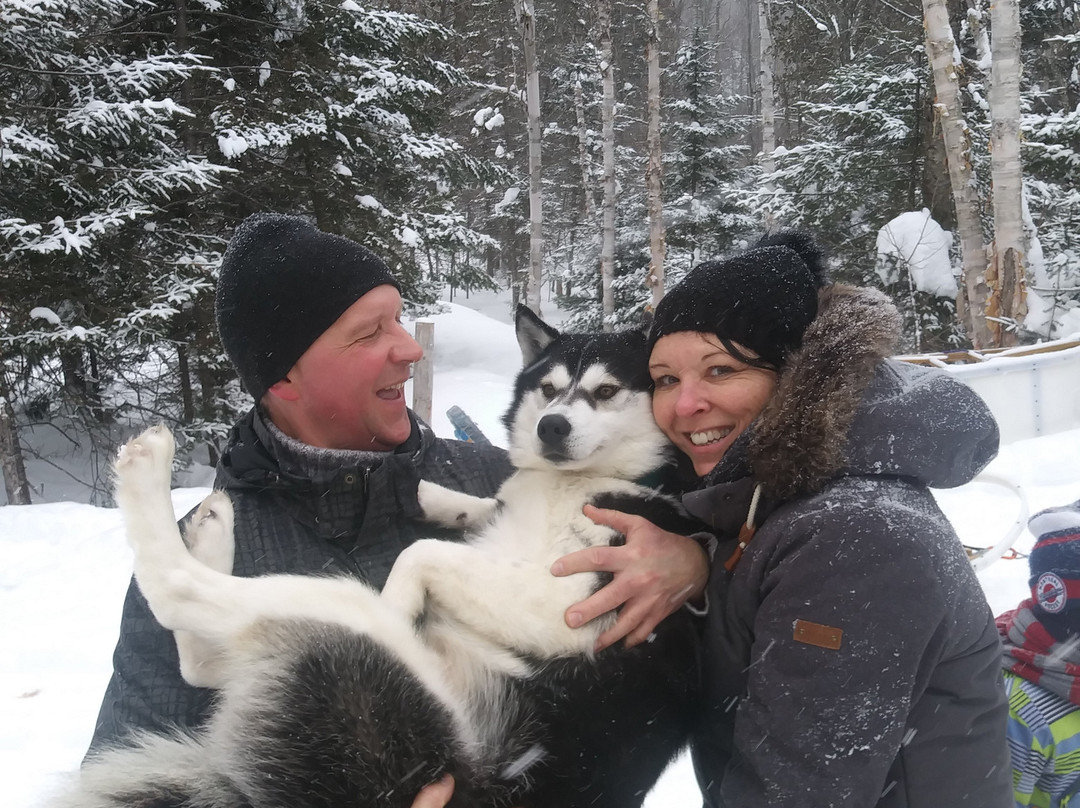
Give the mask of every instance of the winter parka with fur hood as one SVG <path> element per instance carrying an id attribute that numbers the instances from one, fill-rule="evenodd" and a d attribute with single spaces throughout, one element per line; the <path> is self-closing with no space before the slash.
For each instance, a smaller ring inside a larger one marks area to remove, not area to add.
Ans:
<path id="1" fill-rule="evenodd" d="M 393 453 L 375 455 L 315 449 L 283 438 L 254 410 L 234 426 L 227 449 L 219 465 L 214 487 L 228 491 L 235 509 L 235 575 L 250 576 L 279 573 L 351 575 L 381 588 L 399 551 L 421 537 L 456 537 L 418 521 L 417 483 L 421 478 L 477 496 L 491 496 L 513 470 L 503 449 L 437 438 L 428 426 L 411 414 L 413 425 L 411 437 Z M 89 752 L 120 741 L 133 730 L 164 731 L 171 727 L 195 728 L 209 715 L 213 691 L 189 686 L 180 677 L 178 656 L 172 634 L 157 623 L 133 579 L 125 601 L 112 675 L 102 705 Z"/>
<path id="2" fill-rule="evenodd" d="M 710 607 L 705 630 L 702 721 L 693 743 L 693 757 L 706 805 L 727 808 L 961 808 L 1007 808 L 1012 804 L 998 636 L 990 609 L 961 544 L 927 487 L 954 487 L 970 481 L 997 453 L 999 431 L 986 406 L 971 390 L 941 372 L 888 360 L 899 325 L 897 312 L 880 292 L 836 285 L 822 290 L 819 314 L 805 334 L 802 348 L 783 366 L 773 398 L 697 490 L 684 498 L 688 509 L 723 536 L 709 587 Z M 724 568 L 759 483 L 762 489 L 754 521 L 758 528 L 730 573 Z"/>

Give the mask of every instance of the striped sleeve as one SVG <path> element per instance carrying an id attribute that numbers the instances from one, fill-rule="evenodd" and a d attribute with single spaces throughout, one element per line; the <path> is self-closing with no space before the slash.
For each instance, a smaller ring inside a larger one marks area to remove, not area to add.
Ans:
<path id="1" fill-rule="evenodd" d="M 1080 787 L 1080 708 L 1039 686 L 1005 670 L 1004 674 L 1009 703 L 1008 739 L 1013 772 L 1014 798 L 1018 808 L 1063 808 L 1070 803 L 1080 807 L 1080 802 L 1070 799 Z"/>

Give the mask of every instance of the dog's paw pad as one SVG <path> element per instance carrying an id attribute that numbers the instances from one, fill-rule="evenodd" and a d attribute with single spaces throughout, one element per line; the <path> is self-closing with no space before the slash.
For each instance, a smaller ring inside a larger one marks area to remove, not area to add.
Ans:
<path id="1" fill-rule="evenodd" d="M 171 433 L 164 426 L 156 426 L 146 430 L 138 436 L 131 439 L 118 450 L 113 466 L 116 476 L 116 488 L 118 495 L 123 491 L 149 493 L 171 488 L 172 463 L 175 447 Z"/>
<path id="2" fill-rule="evenodd" d="M 139 438 L 133 438 L 121 447 L 118 451 L 114 467 L 120 479 L 134 485 L 146 482 L 148 478 L 153 476 L 159 462 L 152 447 Z"/>
<path id="3" fill-rule="evenodd" d="M 118 448 L 115 464 L 118 468 L 122 468 L 130 466 L 136 463 L 149 454 L 148 448 L 138 442 L 137 438 L 132 438 L 126 443 L 122 445 Z"/>
<path id="4" fill-rule="evenodd" d="M 164 426 L 158 425 L 146 430 L 136 437 L 131 438 L 118 450 L 116 462 L 117 466 L 129 466 L 144 463 L 171 464 L 175 446 L 171 433 Z"/>
<path id="5" fill-rule="evenodd" d="M 175 448 L 175 442 L 171 433 L 164 425 L 158 424 L 145 430 L 136 440 L 148 448 L 150 452 L 161 459 L 171 463 Z"/>

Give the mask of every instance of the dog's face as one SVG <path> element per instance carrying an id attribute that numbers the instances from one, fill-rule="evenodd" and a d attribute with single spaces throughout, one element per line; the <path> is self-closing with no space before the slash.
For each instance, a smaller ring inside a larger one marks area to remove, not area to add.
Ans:
<path id="1" fill-rule="evenodd" d="M 511 461 L 519 468 L 555 468 L 634 480 L 661 466 L 667 458 L 667 441 L 656 425 L 651 413 L 651 388 L 644 335 L 640 331 L 600 334 L 561 334 L 524 307 L 519 307 L 516 318 L 516 330 L 525 365 L 517 377 L 513 401 L 504 419 L 509 435 Z"/>

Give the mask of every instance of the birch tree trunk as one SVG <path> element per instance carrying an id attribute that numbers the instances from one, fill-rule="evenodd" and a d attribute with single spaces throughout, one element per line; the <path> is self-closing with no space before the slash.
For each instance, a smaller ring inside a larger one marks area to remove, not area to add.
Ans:
<path id="1" fill-rule="evenodd" d="M 591 222 L 595 222 L 596 212 L 596 204 L 593 192 L 591 161 L 588 146 L 588 137 L 582 84 L 579 78 L 575 81 L 574 92 L 575 113 L 578 132 L 578 148 L 579 160 L 582 178 L 582 186 L 584 198 L 584 212 L 587 219 Z"/>
<path id="2" fill-rule="evenodd" d="M 11 402 L 5 374 L 0 367 L 0 465 L 2 469 L 8 504 L 13 505 L 31 505 L 30 490 L 16 427 L 14 409 Z"/>
<path id="3" fill-rule="evenodd" d="M 769 17 L 771 0 L 758 0 L 758 42 L 759 58 L 758 87 L 760 103 L 762 145 L 759 161 L 763 174 L 769 176 L 775 171 L 774 151 L 776 146 L 775 137 L 775 96 L 773 74 L 773 48 Z M 776 224 L 771 210 L 767 207 L 764 214 L 764 224 L 767 231 L 773 230 Z M 770 192 L 775 189 L 771 182 L 766 181 L 764 188 Z"/>
<path id="4" fill-rule="evenodd" d="M 990 347 L 993 343 L 993 336 L 987 326 L 985 311 L 989 294 L 986 280 L 987 262 L 980 218 L 979 202 L 973 182 L 970 160 L 970 135 L 960 104 L 957 64 L 954 55 L 957 51 L 950 24 L 945 0 L 923 0 L 927 49 L 933 73 L 936 97 L 935 117 L 943 137 L 963 260 L 963 278 L 957 302 L 957 312 L 975 348 Z"/>
<path id="5" fill-rule="evenodd" d="M 662 182 L 662 150 L 660 132 L 660 61 L 659 0 L 649 0 L 648 9 L 650 28 L 647 47 L 648 79 L 648 132 L 647 136 L 648 156 L 646 180 L 650 228 L 650 266 L 644 285 L 651 290 L 650 312 L 664 296 L 665 263 L 665 225 L 663 215 Z"/>
<path id="6" fill-rule="evenodd" d="M 525 64 L 525 77 L 527 112 L 527 124 L 529 144 L 529 166 L 530 188 L 529 200 L 530 216 L 530 264 L 526 290 L 526 305 L 536 313 L 540 314 L 543 242 L 542 228 L 541 135 L 539 85 L 536 51 L 535 21 L 533 0 L 521 0 L 520 15 L 523 37 L 523 49 Z"/>
<path id="7" fill-rule="evenodd" d="M 602 113 L 603 183 L 604 194 L 602 210 L 600 272 L 602 289 L 602 331 L 613 331 L 614 305 L 613 283 L 614 277 L 616 184 L 615 169 L 614 116 L 615 101 L 611 27 L 612 0 L 598 0 L 598 15 L 603 93 Z"/>
<path id="8" fill-rule="evenodd" d="M 991 4 L 992 62 L 989 98 L 991 121 L 990 143 L 992 172 L 994 235 L 992 257 L 986 278 L 989 294 L 986 311 L 988 325 L 996 345 L 1007 346 L 1016 344 L 1017 331 L 1008 329 L 997 318 L 1022 321 L 1027 312 L 1023 257 L 1025 252 L 1022 193 L 1022 167 L 1020 155 L 1020 78 L 1021 70 L 1019 5 L 1017 0 L 996 0 Z"/>

